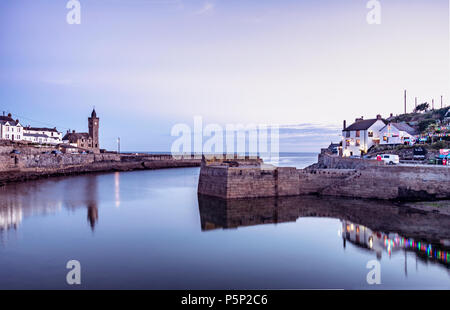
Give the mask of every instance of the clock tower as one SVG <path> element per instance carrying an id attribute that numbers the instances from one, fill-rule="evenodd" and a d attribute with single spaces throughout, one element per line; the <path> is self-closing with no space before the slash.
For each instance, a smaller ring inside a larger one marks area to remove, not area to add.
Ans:
<path id="1" fill-rule="evenodd" d="M 92 140 L 92 147 L 93 149 L 98 151 L 100 149 L 99 142 L 99 119 L 94 108 L 91 114 L 91 117 L 88 118 L 88 120 L 89 136 Z"/>

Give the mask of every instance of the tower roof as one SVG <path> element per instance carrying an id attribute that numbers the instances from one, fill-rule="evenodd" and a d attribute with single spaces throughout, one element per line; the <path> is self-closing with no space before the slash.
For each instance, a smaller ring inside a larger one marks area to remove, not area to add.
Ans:
<path id="1" fill-rule="evenodd" d="M 93 118 L 97 118 L 97 114 L 96 113 L 95 108 L 94 108 L 91 114 L 92 119 Z"/>

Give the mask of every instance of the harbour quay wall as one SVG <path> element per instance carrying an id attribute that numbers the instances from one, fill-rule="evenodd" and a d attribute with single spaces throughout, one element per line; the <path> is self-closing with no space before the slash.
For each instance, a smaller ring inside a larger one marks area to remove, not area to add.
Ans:
<path id="1" fill-rule="evenodd" d="M 128 171 L 137 170 L 144 170 L 170 168 L 193 167 L 197 167 L 201 165 L 201 160 L 186 156 L 175 160 L 171 155 L 152 154 L 134 155 L 129 155 L 110 153 L 103 153 L 101 154 L 0 154 L 0 185 L 14 182 L 30 180 L 45 177 L 70 175 L 94 172 Z"/>
<path id="2" fill-rule="evenodd" d="M 264 166 L 258 167 L 229 167 L 225 165 L 217 166 L 201 166 L 198 193 L 202 195 L 211 196 L 226 199 L 274 197 L 280 197 L 302 195 L 316 195 L 374 199 L 412 201 L 444 199 L 450 199 L 450 168 L 442 166 L 393 166 L 373 164 L 374 161 L 365 161 L 369 164 L 353 163 L 347 162 L 341 166 L 350 167 L 355 167 L 360 164 L 356 169 L 345 168 L 341 169 L 333 168 L 311 168 L 301 169 L 280 167 L 264 168 Z"/>

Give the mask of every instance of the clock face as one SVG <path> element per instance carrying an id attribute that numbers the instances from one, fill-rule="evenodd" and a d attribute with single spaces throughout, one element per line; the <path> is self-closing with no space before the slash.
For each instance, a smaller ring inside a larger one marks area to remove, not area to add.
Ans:
<path id="1" fill-rule="evenodd" d="M 94 122 L 94 125 L 97 125 L 97 122 Z"/>

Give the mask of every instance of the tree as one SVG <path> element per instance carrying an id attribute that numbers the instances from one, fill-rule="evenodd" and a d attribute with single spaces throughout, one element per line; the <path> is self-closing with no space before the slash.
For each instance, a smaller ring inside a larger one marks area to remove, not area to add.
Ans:
<path id="1" fill-rule="evenodd" d="M 427 111 L 429 107 L 429 105 L 426 101 L 425 103 L 420 104 L 415 108 L 414 112 L 418 113 L 417 112 Z"/>

